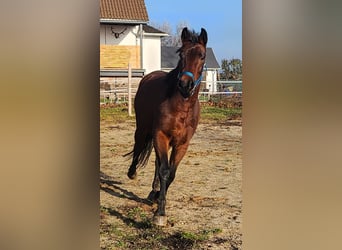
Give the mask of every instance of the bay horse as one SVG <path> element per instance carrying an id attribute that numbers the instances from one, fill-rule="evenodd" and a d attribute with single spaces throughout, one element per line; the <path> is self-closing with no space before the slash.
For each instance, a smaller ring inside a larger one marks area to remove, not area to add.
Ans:
<path id="1" fill-rule="evenodd" d="M 153 147 L 156 154 L 154 179 L 152 185 L 152 190 L 147 199 L 158 203 L 158 207 L 154 215 L 153 223 L 160 226 L 165 226 L 167 223 L 167 217 L 165 212 L 166 198 L 167 190 L 174 179 L 178 165 L 184 156 L 188 148 L 189 143 L 198 125 L 200 109 L 198 99 L 199 87 L 202 77 L 202 73 L 205 65 L 207 36 L 206 30 L 202 28 L 199 35 L 193 31 L 191 32 L 186 27 L 182 30 L 181 37 L 182 47 L 177 51 L 179 54 L 179 60 L 176 68 L 168 73 L 161 71 L 155 71 L 146 75 L 140 82 L 135 98 L 134 105 L 136 116 L 136 129 L 134 138 L 135 140 L 133 151 L 127 154 L 132 156 L 132 161 L 127 174 L 130 179 L 134 179 L 137 175 L 136 171 L 138 167 L 142 167 L 146 165 Z M 168 151 L 172 149 L 170 156 Z"/>

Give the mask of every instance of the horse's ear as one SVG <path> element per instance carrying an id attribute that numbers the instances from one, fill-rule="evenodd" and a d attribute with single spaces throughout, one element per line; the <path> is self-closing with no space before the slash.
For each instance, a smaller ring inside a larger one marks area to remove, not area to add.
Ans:
<path id="1" fill-rule="evenodd" d="M 201 32 L 198 38 L 199 42 L 203 45 L 206 46 L 207 42 L 208 39 L 206 30 L 203 28 L 201 28 Z"/>
<path id="2" fill-rule="evenodd" d="M 187 27 L 184 27 L 182 31 L 181 36 L 182 43 L 189 41 L 190 36 L 190 32 L 188 31 Z"/>

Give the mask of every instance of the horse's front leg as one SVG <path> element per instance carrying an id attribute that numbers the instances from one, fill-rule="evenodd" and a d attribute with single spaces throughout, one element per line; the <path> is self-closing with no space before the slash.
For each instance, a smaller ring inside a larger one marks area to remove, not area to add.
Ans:
<path id="1" fill-rule="evenodd" d="M 188 148 L 189 142 L 187 141 L 186 143 L 179 145 L 175 145 L 172 149 L 169 166 L 170 166 L 170 175 L 166 185 L 166 192 L 173 181 L 175 177 L 178 165 L 183 158 Z"/>
<path id="2" fill-rule="evenodd" d="M 160 189 L 158 199 L 158 206 L 157 210 L 154 215 L 153 223 L 160 226 L 166 226 L 167 222 L 167 218 L 165 210 L 166 202 L 166 197 L 167 183 L 169 179 L 170 175 L 170 170 L 168 162 L 168 158 L 169 140 L 167 136 L 162 132 L 158 132 L 155 137 L 154 144 L 157 157 L 160 161 L 159 170 L 158 174 L 160 183 Z"/>

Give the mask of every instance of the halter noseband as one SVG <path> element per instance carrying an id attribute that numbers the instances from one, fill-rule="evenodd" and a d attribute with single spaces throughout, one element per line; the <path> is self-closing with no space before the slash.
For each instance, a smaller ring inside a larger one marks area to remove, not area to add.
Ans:
<path id="1" fill-rule="evenodd" d="M 196 80 L 194 79 L 194 75 L 193 73 L 188 71 L 180 72 L 179 71 L 178 78 L 179 80 L 183 75 L 187 75 L 187 76 L 191 77 L 194 84 L 193 90 L 194 89 L 200 84 L 202 79 L 202 74 L 205 67 L 205 71 L 207 69 L 206 64 L 204 64 L 201 71 L 199 78 Z"/>

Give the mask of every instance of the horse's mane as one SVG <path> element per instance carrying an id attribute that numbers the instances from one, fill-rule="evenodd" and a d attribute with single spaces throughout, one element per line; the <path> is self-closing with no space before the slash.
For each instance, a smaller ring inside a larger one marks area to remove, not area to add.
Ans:
<path id="1" fill-rule="evenodd" d="M 167 87 L 168 85 L 167 92 L 167 96 L 169 97 L 173 95 L 174 91 L 178 90 L 177 89 L 177 84 L 176 84 L 178 80 L 178 76 L 180 71 L 180 61 L 178 61 L 177 66 L 169 72 L 167 73 L 166 77 Z"/>

